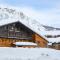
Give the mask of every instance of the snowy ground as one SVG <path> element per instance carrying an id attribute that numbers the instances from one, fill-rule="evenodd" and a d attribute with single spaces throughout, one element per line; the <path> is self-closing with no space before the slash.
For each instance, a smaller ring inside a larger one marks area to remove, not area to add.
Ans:
<path id="1" fill-rule="evenodd" d="M 60 60 L 60 51 L 58 50 L 51 49 L 45 48 L 1 48 L 0 46 L 0 60 Z"/>

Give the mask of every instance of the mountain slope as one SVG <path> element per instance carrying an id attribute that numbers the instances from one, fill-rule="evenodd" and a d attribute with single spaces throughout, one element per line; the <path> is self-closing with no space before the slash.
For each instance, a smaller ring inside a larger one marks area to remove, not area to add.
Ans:
<path id="1" fill-rule="evenodd" d="M 60 28 L 55 28 L 50 26 L 46 26 L 42 24 L 41 25 L 38 21 L 27 16 L 22 12 L 18 10 L 13 8 L 1 7 L 0 10 L 0 26 L 8 24 L 14 22 L 18 21 L 25 25 L 27 27 L 41 36 L 47 40 L 48 40 L 47 37 L 44 36 L 49 34 L 52 35 L 60 35 L 59 31 L 60 33 L 60 31 L 57 30 L 60 30 Z M 57 33 L 57 31 L 58 31 L 58 32 Z"/>
<path id="2" fill-rule="evenodd" d="M 60 28 L 51 27 L 51 26 L 42 25 L 45 29 L 47 31 L 56 30 L 60 30 Z"/>
<path id="3" fill-rule="evenodd" d="M 0 8 L 0 26 L 14 22 L 19 21 L 20 22 L 32 30 L 40 35 L 40 31 L 42 30 L 43 32 L 44 28 L 43 26 L 42 28 L 42 26 L 37 20 L 29 18 L 28 16 L 24 15 L 24 13 L 20 11 L 18 11 L 15 9 L 8 8 L 2 7 L 4 8 Z"/>

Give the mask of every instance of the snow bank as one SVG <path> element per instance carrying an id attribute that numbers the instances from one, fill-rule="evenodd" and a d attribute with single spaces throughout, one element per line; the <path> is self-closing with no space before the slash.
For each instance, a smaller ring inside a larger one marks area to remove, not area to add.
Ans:
<path id="1" fill-rule="evenodd" d="M 46 48 L 0 48 L 0 60 L 60 60 L 60 51 L 59 50 L 55 50 Z"/>
<path id="2" fill-rule="evenodd" d="M 16 42 L 12 44 L 19 45 L 33 45 L 37 46 L 37 44 L 32 42 Z"/>

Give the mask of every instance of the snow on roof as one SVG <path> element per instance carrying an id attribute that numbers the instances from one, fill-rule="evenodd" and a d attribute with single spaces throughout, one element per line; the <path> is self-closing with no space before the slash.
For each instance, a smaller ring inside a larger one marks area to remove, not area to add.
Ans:
<path id="1" fill-rule="evenodd" d="M 48 45 L 52 45 L 52 43 L 48 43 Z"/>
<path id="2" fill-rule="evenodd" d="M 31 46 L 32 45 L 37 46 L 37 44 L 32 42 L 14 42 L 16 43 L 12 43 L 18 46 L 24 45 L 28 46 L 27 45 Z"/>
<path id="3" fill-rule="evenodd" d="M 56 38 L 47 38 L 48 41 L 52 43 L 59 43 L 60 41 L 60 37 Z"/>

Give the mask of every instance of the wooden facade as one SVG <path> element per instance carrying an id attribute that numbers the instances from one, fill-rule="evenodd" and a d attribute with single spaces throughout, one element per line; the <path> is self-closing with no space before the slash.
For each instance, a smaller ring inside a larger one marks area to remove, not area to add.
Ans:
<path id="1" fill-rule="evenodd" d="M 38 46 L 42 47 L 46 47 L 47 45 L 47 41 L 45 39 L 34 32 L 19 22 L 14 22 L 16 23 L 7 24 L 9 25 L 0 26 L 0 47 L 13 47 L 14 46 L 13 43 L 16 42 L 33 42 L 38 44 Z"/>
<path id="2" fill-rule="evenodd" d="M 35 34 L 35 41 L 38 45 L 40 47 L 47 47 L 47 45 L 48 41 L 44 39 L 44 38 L 37 34 Z"/>
<path id="3" fill-rule="evenodd" d="M 0 38 L 0 47 L 14 47 L 13 43 L 18 42 L 32 42 L 34 41 L 27 40 L 23 40 L 11 38 Z"/>

